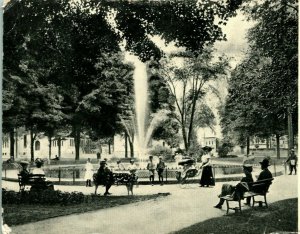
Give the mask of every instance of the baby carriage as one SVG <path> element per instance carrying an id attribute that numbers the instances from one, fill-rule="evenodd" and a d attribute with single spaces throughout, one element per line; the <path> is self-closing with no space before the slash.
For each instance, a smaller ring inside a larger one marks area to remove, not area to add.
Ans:
<path id="1" fill-rule="evenodd" d="M 186 187 L 193 182 L 193 181 L 200 173 L 200 171 L 196 169 L 195 164 L 195 160 L 191 158 L 186 158 L 184 159 L 178 163 L 178 165 L 183 166 L 183 171 L 176 171 L 176 179 L 178 180 L 180 187 L 184 188 Z"/>

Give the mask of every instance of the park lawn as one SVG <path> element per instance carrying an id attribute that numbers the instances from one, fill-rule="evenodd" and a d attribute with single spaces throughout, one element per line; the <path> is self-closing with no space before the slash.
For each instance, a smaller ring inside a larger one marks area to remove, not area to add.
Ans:
<path id="1" fill-rule="evenodd" d="M 275 203 L 270 204 L 269 208 L 263 207 L 257 207 L 242 211 L 243 212 L 237 214 L 233 213 L 217 218 L 210 219 L 203 222 L 198 223 L 191 226 L 183 229 L 173 233 L 180 234 L 193 234 L 200 233 L 219 234 L 228 233 L 233 234 L 237 233 L 250 234 L 257 234 L 277 232 L 285 231 L 288 232 L 297 232 L 298 210 L 298 199 L 290 199 L 279 201 Z"/>
<path id="2" fill-rule="evenodd" d="M 103 209 L 138 202 L 145 201 L 162 197 L 169 195 L 168 193 L 162 193 L 160 194 L 147 195 L 133 196 L 118 196 L 104 197 L 102 196 L 92 202 L 73 205 L 68 205 L 64 206 L 58 205 L 41 205 L 21 204 L 17 205 L 13 204 L 3 204 L 4 212 L 4 223 L 10 226 L 18 225 L 33 222 L 39 221 L 51 218 L 73 214 L 77 213 L 81 213 Z"/>

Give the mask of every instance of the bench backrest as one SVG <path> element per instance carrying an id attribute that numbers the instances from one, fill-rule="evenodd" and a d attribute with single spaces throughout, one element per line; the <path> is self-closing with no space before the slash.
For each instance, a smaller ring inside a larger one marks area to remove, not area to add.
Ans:
<path id="1" fill-rule="evenodd" d="M 31 183 L 38 182 L 36 183 L 40 182 L 45 181 L 45 175 L 43 174 L 28 174 L 27 178 L 26 179 L 25 181 L 21 174 L 18 174 L 18 179 L 19 183 Z"/>
<path id="2" fill-rule="evenodd" d="M 275 178 L 272 178 L 268 179 L 260 180 L 255 182 L 249 183 L 249 184 L 251 188 L 250 190 L 251 190 L 258 193 L 267 193 L 269 188 L 272 183 L 272 182 L 274 179 Z"/>

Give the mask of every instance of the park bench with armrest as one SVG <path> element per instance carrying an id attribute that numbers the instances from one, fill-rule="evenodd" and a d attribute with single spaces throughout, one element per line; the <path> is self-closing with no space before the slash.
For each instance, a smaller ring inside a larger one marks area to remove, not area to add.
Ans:
<path id="1" fill-rule="evenodd" d="M 248 197 L 252 197 L 253 204 L 252 207 L 253 207 L 255 203 L 259 203 L 261 207 L 261 203 L 265 203 L 267 208 L 268 206 L 266 196 L 266 195 L 271 184 L 272 184 L 273 178 L 261 180 L 247 184 L 249 185 L 249 191 L 245 192 L 242 197 L 240 196 L 236 196 L 234 193 L 230 195 L 227 195 L 220 198 L 222 198 L 226 201 L 227 209 L 227 214 L 228 214 L 230 209 L 235 211 L 236 212 L 240 211 L 241 213 L 241 200 Z M 230 207 L 229 204 L 231 201 L 238 202 L 238 207 Z M 262 196 L 264 197 L 264 201 L 255 201 L 255 196 Z"/>
<path id="2" fill-rule="evenodd" d="M 267 198 L 266 200 L 266 195 L 268 192 L 270 185 L 271 185 L 274 178 L 269 178 L 271 179 L 258 180 L 260 181 L 253 182 L 249 184 L 250 188 L 250 191 L 249 191 L 244 194 L 244 198 L 248 197 L 252 197 L 252 202 L 253 200 L 252 206 L 256 205 L 255 204 L 255 203 L 259 203 L 261 207 L 263 203 L 268 207 Z M 257 196 L 262 196 L 264 197 L 264 201 L 255 201 L 255 197 Z"/>
<path id="3" fill-rule="evenodd" d="M 18 180 L 20 191 L 24 191 L 25 187 L 28 186 L 34 186 L 39 185 L 43 183 L 45 183 L 46 179 L 44 174 L 29 174 L 25 177 L 27 178 L 23 178 L 21 174 L 18 174 Z"/>

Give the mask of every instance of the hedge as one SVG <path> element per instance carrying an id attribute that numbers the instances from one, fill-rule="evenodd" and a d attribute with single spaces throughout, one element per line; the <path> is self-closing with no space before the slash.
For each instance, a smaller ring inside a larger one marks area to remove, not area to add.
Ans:
<path id="1" fill-rule="evenodd" d="M 63 192 L 59 190 L 55 190 L 53 191 L 49 190 L 39 191 L 26 191 L 18 192 L 6 190 L 7 189 L 2 189 L 2 203 L 5 204 L 46 204 L 57 205 L 55 204 L 65 205 L 78 204 L 92 199 L 87 199 L 87 196 L 80 192 Z"/>

